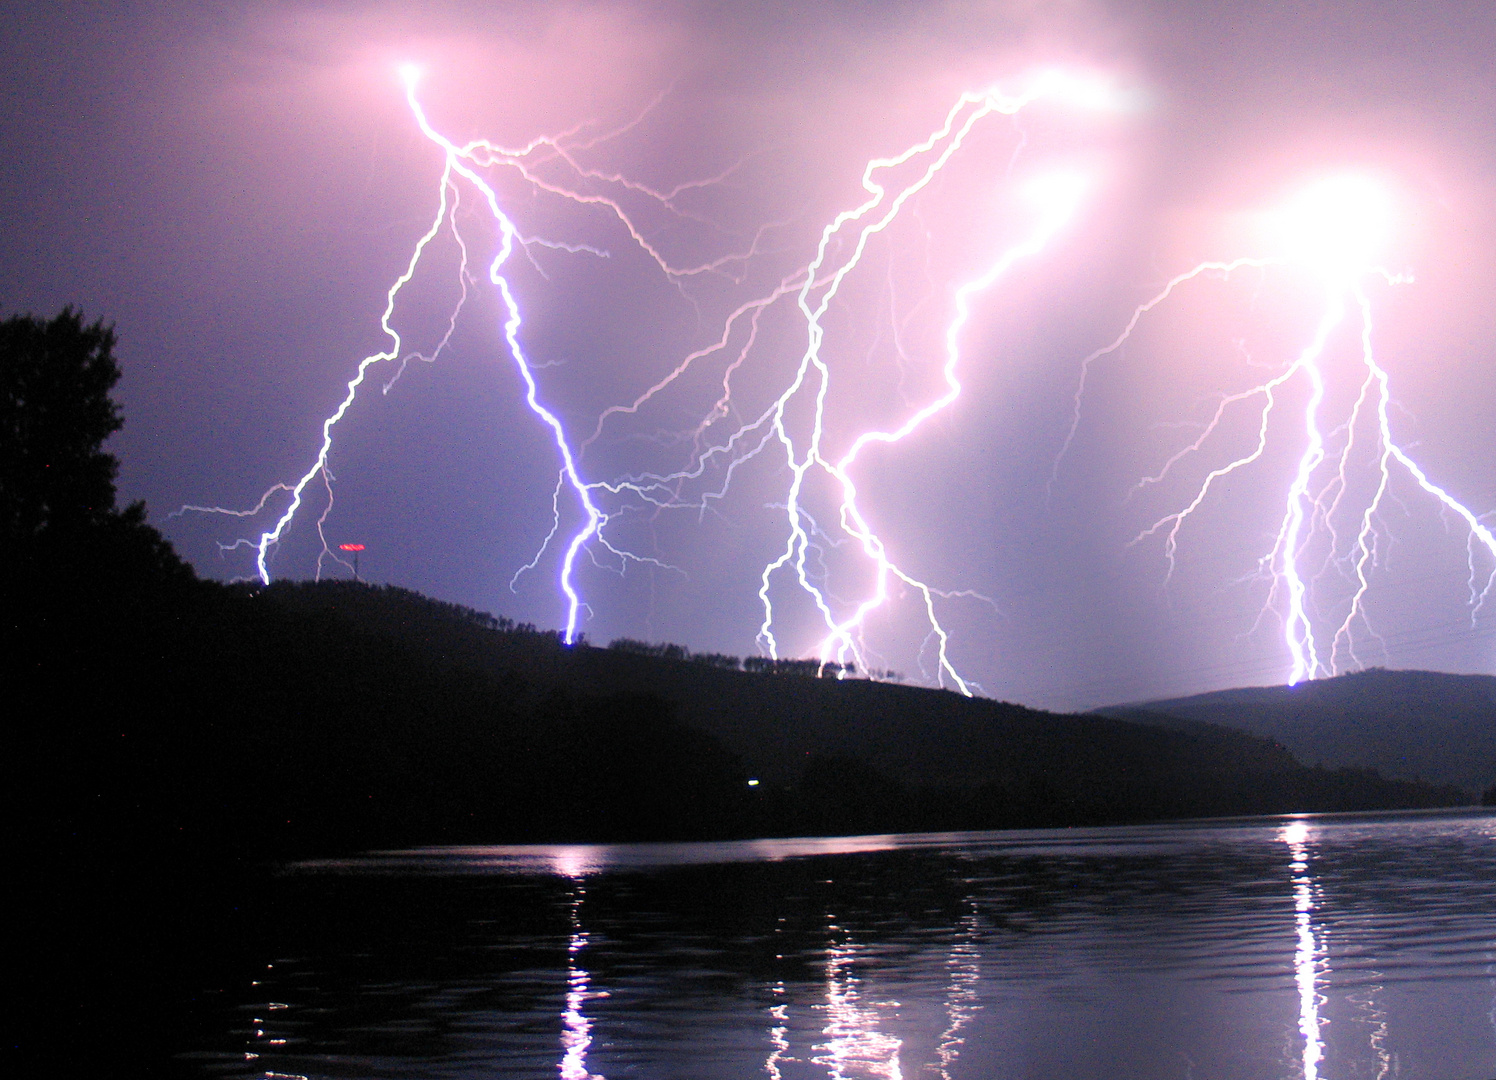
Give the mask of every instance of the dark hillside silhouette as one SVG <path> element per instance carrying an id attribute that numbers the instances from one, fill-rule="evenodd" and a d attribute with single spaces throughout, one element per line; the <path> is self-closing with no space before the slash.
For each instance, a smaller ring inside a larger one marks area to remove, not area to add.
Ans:
<path id="1" fill-rule="evenodd" d="M 1474 795 L 1496 784 L 1496 676 L 1376 669 L 1288 686 L 1231 689 L 1190 697 L 1101 710 L 1106 715 L 1152 716 L 1153 722 L 1201 721 L 1226 726 L 1283 743 L 1302 761 L 1374 769 L 1391 778 L 1457 785 Z"/>
<path id="2" fill-rule="evenodd" d="M 286 583 L 244 592 L 257 603 L 339 625 L 343 634 L 401 642 L 522 690 L 530 710 L 550 692 L 581 701 L 619 693 L 651 697 L 741 761 L 748 774 L 763 781 L 743 807 L 743 828 L 788 831 L 983 828 L 1013 825 L 1074 824 L 1189 816 L 1446 804 L 1463 801 L 1459 793 L 1387 782 L 1368 770 L 1305 769 L 1282 746 L 1229 729 L 1199 723 L 1182 732 L 1111 718 L 1054 715 L 1014 705 L 876 681 L 748 672 L 722 662 L 700 663 L 665 648 L 564 647 L 557 637 L 394 588 L 330 581 L 319 585 Z M 855 775 L 883 796 L 869 800 L 844 778 Z M 849 804 L 845 814 L 827 811 L 838 791 Z"/>

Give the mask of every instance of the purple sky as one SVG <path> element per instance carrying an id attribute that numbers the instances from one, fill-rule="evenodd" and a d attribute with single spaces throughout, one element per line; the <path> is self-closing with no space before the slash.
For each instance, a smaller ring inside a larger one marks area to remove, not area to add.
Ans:
<path id="1" fill-rule="evenodd" d="M 302 476 L 360 358 L 382 349 L 383 298 L 436 213 L 443 157 L 408 111 L 396 65 L 420 63 L 419 97 L 441 133 L 514 145 L 568 130 L 581 167 L 665 190 L 694 181 L 668 208 L 550 161 L 543 177 L 618 198 L 645 237 L 677 267 L 711 261 L 761 238 L 754 258 L 672 283 L 610 215 L 495 173 L 496 190 L 523 235 L 606 251 L 608 258 L 533 245 L 508 267 L 541 397 L 580 446 L 606 407 L 626 403 L 721 332 L 725 315 L 810 263 L 826 222 L 860 202 L 866 161 L 902 151 L 934 131 L 963 90 L 1015 89 L 1040 65 L 1102 75 L 1124 93 L 1126 107 L 1102 114 L 1051 103 L 987 122 L 866 252 L 826 316 L 826 456 L 838 459 L 861 430 L 889 430 L 941 394 L 944 339 L 957 288 L 1037 227 L 1024 189 L 1059 171 L 1088 180 L 1073 217 L 1034 255 L 975 297 L 959 338 L 962 396 L 899 445 L 870 447 L 851 469 L 867 519 L 911 578 L 991 599 L 936 598 L 954 669 L 993 697 L 1068 709 L 1287 678 L 1282 596 L 1257 569 L 1272 547 L 1304 439 L 1305 378 L 1286 383 L 1262 458 L 1222 479 L 1182 529 L 1171 579 L 1160 534 L 1129 544 L 1149 524 L 1188 505 L 1206 474 L 1252 448 L 1261 406 L 1246 402 L 1162 483 L 1131 490 L 1199 434 L 1219 398 L 1282 373 L 1313 336 L 1326 294 L 1301 266 L 1198 279 L 1145 317 L 1128 346 L 1094 366 L 1075 440 L 1047 492 L 1084 356 L 1114 339 L 1137 306 L 1199 261 L 1270 255 L 1254 217 L 1327 172 L 1372 175 L 1392 193 L 1397 216 L 1382 262 L 1413 284 L 1370 283 L 1376 356 L 1391 378 L 1393 434 L 1435 481 L 1477 514 L 1495 510 L 1496 298 L 1496 14 L 1487 3 L 1013 3 L 428 3 L 11 3 L 0 53 L 0 312 L 52 314 L 67 303 L 116 323 L 122 366 L 121 484 L 205 576 L 250 575 L 253 553 L 218 548 L 275 520 L 166 515 L 184 503 L 249 508 L 269 486 Z M 364 542 L 363 575 L 545 626 L 561 626 L 560 544 L 578 524 L 577 501 L 563 490 L 561 535 L 511 589 L 550 531 L 558 452 L 533 412 L 500 332 L 501 302 L 483 275 L 497 236 L 469 184 L 458 215 L 477 279 L 446 351 L 380 394 L 396 365 L 380 365 L 336 433 L 328 540 Z M 742 655 L 757 651 L 759 575 L 786 543 L 787 456 L 773 443 L 705 511 L 613 501 L 608 538 L 648 562 L 625 562 L 594 543 L 576 572 L 590 640 L 632 636 Z M 1396 471 L 1375 520 L 1378 545 L 1353 658 L 1342 648 L 1335 664 L 1492 671 L 1496 607 L 1471 622 L 1469 552 L 1483 586 L 1492 564 L 1461 522 Z M 742 336 L 635 415 L 612 417 L 580 461 L 586 482 L 681 469 Z M 808 340 L 792 295 L 771 308 L 734 382 L 734 412 L 706 430 L 718 442 L 787 386 Z M 1346 525 L 1369 496 L 1370 457 L 1359 463 L 1337 510 L 1338 563 L 1321 531 L 1303 548 L 1315 632 L 1325 654 L 1355 586 Z M 832 484 L 812 474 L 805 505 L 825 532 L 809 549 L 809 572 L 840 619 L 872 588 L 871 566 L 839 528 Z M 392 318 L 411 352 L 435 348 L 458 293 L 457 249 L 446 231 L 433 243 Z M 937 660 L 919 597 L 906 587 L 858 638 L 866 662 L 932 682 Z M 812 655 L 826 626 L 787 571 L 771 588 L 781 654 Z M 1360 387 L 1356 327 L 1347 322 L 1326 351 L 1328 437 Z M 270 563 L 277 577 L 315 572 L 317 502 L 293 522 Z M 785 422 L 808 433 L 809 398 L 795 399 Z"/>

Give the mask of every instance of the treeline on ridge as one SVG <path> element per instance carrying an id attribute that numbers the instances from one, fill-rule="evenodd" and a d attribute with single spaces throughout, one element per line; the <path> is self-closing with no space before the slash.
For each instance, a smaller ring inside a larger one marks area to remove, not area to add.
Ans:
<path id="1" fill-rule="evenodd" d="M 669 643 L 651 643 L 628 638 L 615 638 L 608 644 L 610 650 L 631 654 L 699 664 L 729 670 L 740 670 L 756 674 L 787 675 L 803 677 L 838 678 L 855 675 L 857 671 L 855 663 L 824 662 L 813 659 L 774 658 L 757 656 L 741 657 L 717 653 L 696 653 L 679 644 Z"/>

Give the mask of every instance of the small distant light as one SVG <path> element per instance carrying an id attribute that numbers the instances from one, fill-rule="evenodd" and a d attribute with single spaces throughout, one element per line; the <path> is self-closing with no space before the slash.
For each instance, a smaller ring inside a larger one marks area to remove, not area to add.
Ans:
<path id="1" fill-rule="evenodd" d="M 748 786 L 753 787 L 759 786 L 759 779 L 749 779 L 747 782 Z"/>
<path id="2" fill-rule="evenodd" d="M 365 545 L 360 543 L 356 544 L 352 543 L 344 543 L 339 545 L 340 550 L 352 552 L 359 552 L 365 550 Z"/>

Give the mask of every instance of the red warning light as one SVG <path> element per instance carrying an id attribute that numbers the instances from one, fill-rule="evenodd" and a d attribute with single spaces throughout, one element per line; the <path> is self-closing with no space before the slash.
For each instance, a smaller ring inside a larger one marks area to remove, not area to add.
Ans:
<path id="1" fill-rule="evenodd" d="M 345 543 L 339 545 L 340 550 L 352 552 L 359 552 L 365 550 L 365 545 L 361 544 Z"/>

